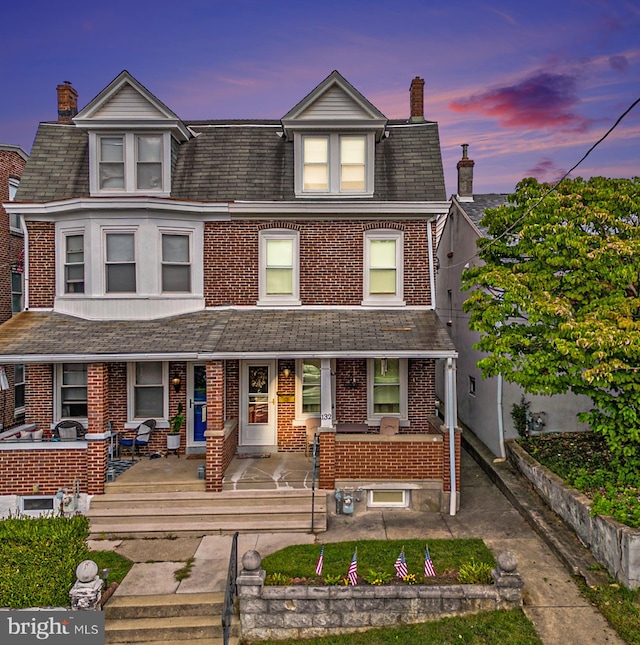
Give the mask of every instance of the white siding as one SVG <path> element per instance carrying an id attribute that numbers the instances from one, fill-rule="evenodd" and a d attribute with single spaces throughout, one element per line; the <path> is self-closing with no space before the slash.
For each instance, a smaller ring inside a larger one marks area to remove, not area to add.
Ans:
<path id="1" fill-rule="evenodd" d="M 116 118 L 131 119 L 150 119 L 166 118 L 166 116 L 145 99 L 142 95 L 129 85 L 125 85 L 122 89 L 115 94 L 112 98 L 95 113 L 91 117 L 98 119 L 105 118 L 112 119 Z"/>
<path id="2" fill-rule="evenodd" d="M 370 119 L 371 117 L 355 103 L 344 91 L 337 87 L 332 87 L 320 97 L 308 108 L 297 117 L 302 120 L 306 120 L 310 119 L 321 120 L 352 119 Z"/>

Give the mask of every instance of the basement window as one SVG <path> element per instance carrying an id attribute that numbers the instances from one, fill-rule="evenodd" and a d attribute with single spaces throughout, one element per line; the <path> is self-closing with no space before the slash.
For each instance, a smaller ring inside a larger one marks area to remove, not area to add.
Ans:
<path id="1" fill-rule="evenodd" d="M 20 498 L 20 512 L 25 515 L 30 516 L 36 516 L 49 513 L 53 513 L 54 509 L 54 496 L 30 496 Z"/>
<path id="2" fill-rule="evenodd" d="M 406 490 L 369 490 L 368 506 L 369 508 L 378 507 L 408 507 L 408 496 Z"/>

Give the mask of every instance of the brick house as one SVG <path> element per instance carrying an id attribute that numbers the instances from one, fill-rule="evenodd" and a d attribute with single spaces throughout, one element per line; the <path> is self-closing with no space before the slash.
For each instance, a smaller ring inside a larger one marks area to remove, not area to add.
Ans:
<path id="1" fill-rule="evenodd" d="M 319 480 L 323 489 L 356 484 L 375 494 L 393 491 L 398 505 L 427 503 L 456 511 L 459 476 L 459 438 L 455 430 L 455 349 L 435 312 L 435 219 L 448 211 L 437 124 L 424 118 L 422 79 L 410 83 L 410 119 L 389 120 L 335 70 L 279 120 L 183 121 L 125 70 L 79 112 L 76 92 L 68 82 L 58 86 L 59 121 L 40 124 L 14 207 L 25 220 L 27 246 L 25 310 L 0 327 L 0 363 L 26 365 L 25 425 L 0 443 L 1 496 L 28 496 L 35 484 L 43 495 L 74 482 L 84 495 L 101 494 L 114 433 L 133 432 L 147 417 L 157 420 L 150 450 L 164 450 L 169 423 L 181 404 L 186 414 L 180 451 L 206 454 L 205 490 L 220 491 L 226 467 L 237 452 L 305 451 L 308 425 L 317 423 L 320 449 Z M 46 441 L 62 419 L 76 419 L 88 430 L 84 439 L 64 444 Z M 435 418 L 435 373 L 439 362 L 445 365 L 448 386 L 446 427 Z M 378 432 L 383 418 L 397 419 L 399 431 L 391 437 Z M 42 431 L 42 442 L 16 443 L 17 434 Z"/>
<path id="2" fill-rule="evenodd" d="M 12 212 L 10 208 L 6 209 L 1 205 L 14 200 L 28 156 L 18 145 L 0 144 L 0 324 L 8 320 L 14 315 L 19 313 L 23 307 L 23 254 L 24 244 L 22 227 L 19 216 Z M 22 420 L 24 416 L 24 365 L 20 364 L 0 365 L 0 431 Z"/>

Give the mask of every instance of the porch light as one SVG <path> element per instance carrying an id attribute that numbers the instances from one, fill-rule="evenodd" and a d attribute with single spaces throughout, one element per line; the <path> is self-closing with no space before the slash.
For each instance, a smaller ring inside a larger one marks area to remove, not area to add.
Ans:
<path id="1" fill-rule="evenodd" d="M 176 373 L 174 373 L 174 377 L 170 380 L 176 393 L 180 391 L 181 387 L 181 380 L 180 376 Z"/>
<path id="2" fill-rule="evenodd" d="M 285 378 L 287 378 L 291 375 L 291 371 L 288 367 L 283 369 L 282 374 Z"/>

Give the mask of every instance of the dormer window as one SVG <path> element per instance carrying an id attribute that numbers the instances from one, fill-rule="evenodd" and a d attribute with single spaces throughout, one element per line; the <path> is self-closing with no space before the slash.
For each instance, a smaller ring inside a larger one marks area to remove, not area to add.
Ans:
<path id="1" fill-rule="evenodd" d="M 299 161 L 296 166 L 296 187 L 298 195 L 357 196 L 371 196 L 373 192 L 373 159 L 374 141 L 373 134 L 351 134 L 331 133 L 326 135 L 308 134 L 297 135 L 296 157 Z"/>
<path id="2" fill-rule="evenodd" d="M 166 133 L 147 133 L 141 134 L 128 132 L 121 134 L 93 134 L 92 139 L 96 169 L 91 173 L 92 187 L 92 194 L 101 193 L 123 193 L 166 194 L 170 183 L 169 166 L 170 135 Z"/>

